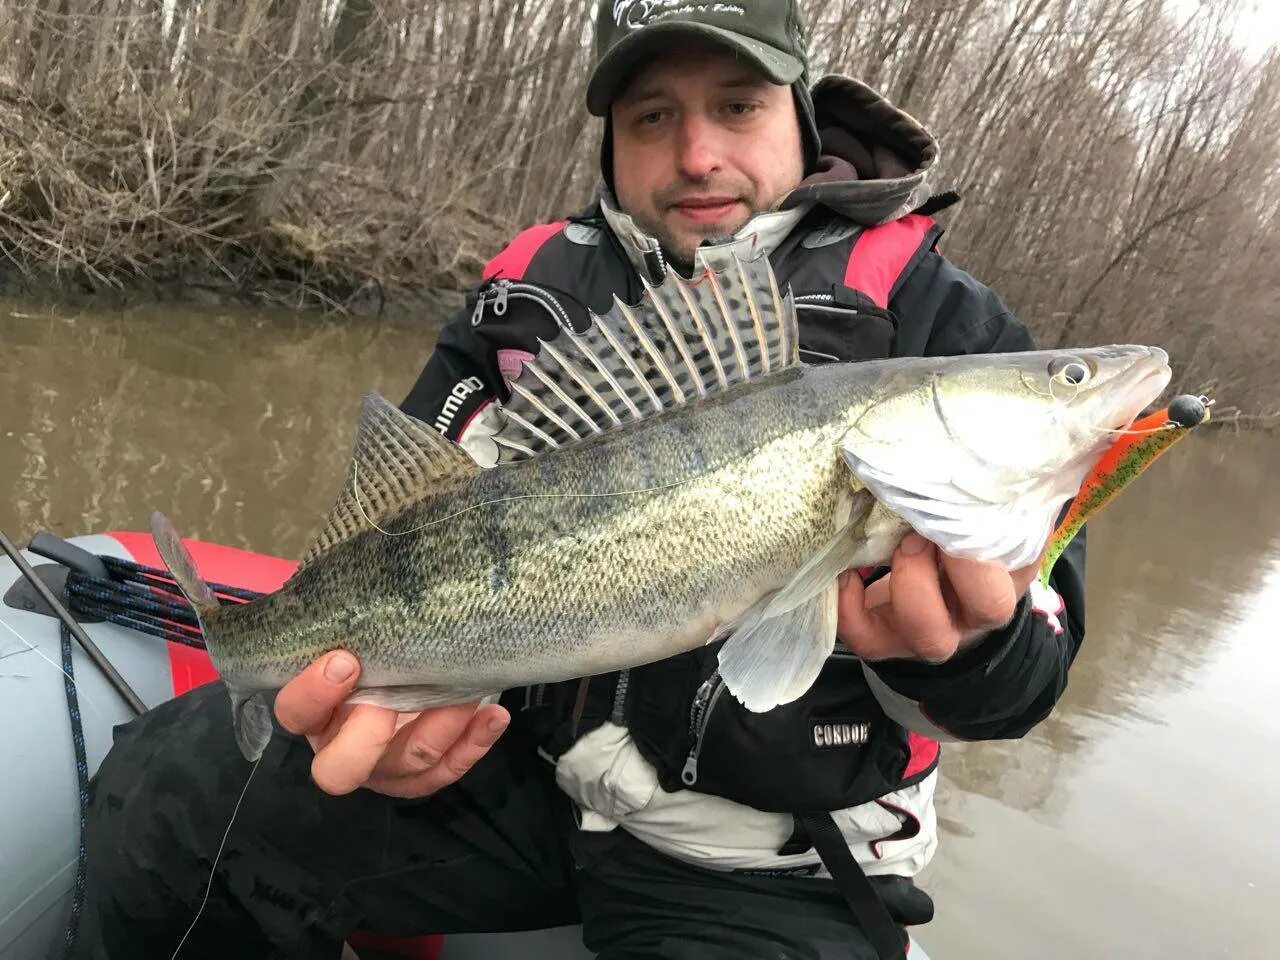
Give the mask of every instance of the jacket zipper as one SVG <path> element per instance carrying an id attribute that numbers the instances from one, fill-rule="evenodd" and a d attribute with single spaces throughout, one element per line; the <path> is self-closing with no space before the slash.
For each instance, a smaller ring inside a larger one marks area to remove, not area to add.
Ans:
<path id="1" fill-rule="evenodd" d="M 625 726 L 625 706 L 627 693 L 629 685 L 629 668 L 619 671 L 615 687 L 614 700 L 610 717 L 611 722 L 619 726 Z"/>
<path id="2" fill-rule="evenodd" d="M 667 270 L 665 258 L 660 245 L 655 240 L 650 250 L 644 255 L 646 271 L 650 274 L 649 282 L 654 285 L 659 285 L 664 282 Z M 651 255 L 656 263 L 656 276 L 655 273 L 655 265 L 647 260 Z"/>
<path id="3" fill-rule="evenodd" d="M 698 776 L 698 763 L 708 723 L 715 706 L 724 690 L 724 683 L 717 670 L 697 690 L 690 709 L 690 732 L 691 746 L 681 773 L 681 781 L 687 787 L 695 786 Z"/>
<path id="4" fill-rule="evenodd" d="M 521 283 L 505 279 L 501 279 L 494 282 L 493 286 L 479 294 L 471 319 L 472 326 L 478 326 L 482 319 L 485 308 L 489 303 L 489 295 L 491 291 L 496 291 L 492 304 L 494 316 L 503 316 L 507 312 L 509 299 L 526 299 L 539 304 L 550 312 L 562 329 L 572 332 L 573 328 L 567 313 L 555 298 L 534 285 Z"/>
<path id="5" fill-rule="evenodd" d="M 689 735 L 692 743 L 681 772 L 681 781 L 687 788 L 697 784 L 699 759 L 712 712 L 726 688 L 717 669 L 697 690 L 690 706 Z M 829 656 L 838 657 L 858 658 L 838 641 Z"/>

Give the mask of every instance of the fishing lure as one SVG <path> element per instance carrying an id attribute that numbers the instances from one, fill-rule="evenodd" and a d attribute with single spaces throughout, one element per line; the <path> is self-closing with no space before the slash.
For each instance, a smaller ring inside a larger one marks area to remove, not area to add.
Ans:
<path id="1" fill-rule="evenodd" d="M 1120 435 L 1086 478 L 1069 509 L 1050 538 L 1050 545 L 1039 574 L 1040 583 L 1047 587 L 1054 564 L 1088 519 L 1094 516 L 1124 488 L 1143 472 L 1160 456 L 1197 427 L 1209 420 L 1212 401 L 1202 396 L 1183 395 L 1176 398 L 1165 408 L 1140 419 Z"/>

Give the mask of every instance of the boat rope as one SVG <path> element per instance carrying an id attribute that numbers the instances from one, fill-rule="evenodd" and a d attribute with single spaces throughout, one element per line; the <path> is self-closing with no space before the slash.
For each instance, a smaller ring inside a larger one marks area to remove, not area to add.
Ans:
<path id="1" fill-rule="evenodd" d="M 103 620 L 172 642 L 201 649 L 205 647 L 197 616 L 168 571 L 109 556 L 100 556 L 109 573 L 109 578 L 96 577 L 74 570 L 68 574 L 66 590 L 69 607 L 79 616 Z M 222 602 L 231 604 L 250 601 L 262 595 L 257 592 L 214 582 L 211 587 Z"/>
<path id="2" fill-rule="evenodd" d="M 76 943 L 80 918 L 83 907 L 86 879 L 86 853 L 85 832 L 87 812 L 89 801 L 89 775 L 82 721 L 75 682 L 72 652 L 73 636 L 66 624 L 60 624 L 61 652 L 65 691 L 70 721 L 78 785 L 79 821 L 79 838 L 76 873 L 73 890 L 72 904 L 65 933 L 64 946 L 64 960 L 72 960 Z"/>

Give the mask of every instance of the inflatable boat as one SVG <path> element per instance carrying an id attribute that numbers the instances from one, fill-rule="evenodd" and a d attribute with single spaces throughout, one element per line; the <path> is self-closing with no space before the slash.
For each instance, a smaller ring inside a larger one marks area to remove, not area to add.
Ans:
<path id="1" fill-rule="evenodd" d="M 218 676 L 202 646 L 193 616 L 171 586 L 149 533 L 117 532 L 67 539 L 38 534 L 26 550 L 0 555 L 0 730 L 7 731 L 0 754 L 6 774 L 0 784 L 0 959 L 45 960 L 62 956 L 73 906 L 79 860 L 82 788 L 110 748 L 114 726 Z M 577 927 L 532 933 L 391 939 L 364 931 L 351 937 L 351 947 L 414 960 L 587 959 Z M 186 542 L 203 576 L 224 594 L 243 597 L 276 589 L 293 573 L 294 562 L 190 539 Z M 76 625 L 75 635 L 58 617 L 49 598 L 70 612 Z M 912 943 L 910 960 L 928 960 L 921 947 Z"/>

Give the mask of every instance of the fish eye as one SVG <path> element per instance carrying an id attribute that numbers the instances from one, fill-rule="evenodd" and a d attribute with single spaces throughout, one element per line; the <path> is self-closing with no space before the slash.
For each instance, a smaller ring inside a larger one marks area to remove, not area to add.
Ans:
<path id="1" fill-rule="evenodd" d="M 1056 358 L 1049 364 L 1048 373 L 1055 380 L 1068 386 L 1081 386 L 1090 379 L 1092 372 L 1088 364 L 1077 358 L 1065 357 L 1067 358 Z"/>

